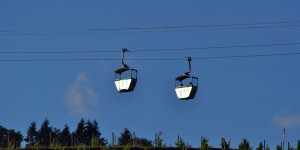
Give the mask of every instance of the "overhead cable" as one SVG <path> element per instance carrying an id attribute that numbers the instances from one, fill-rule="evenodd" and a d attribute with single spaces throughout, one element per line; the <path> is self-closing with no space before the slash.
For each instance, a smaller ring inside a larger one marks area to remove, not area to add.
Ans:
<path id="1" fill-rule="evenodd" d="M 270 28 L 274 28 L 295 27 L 299 27 L 300 25 L 300 21 L 279 21 L 275 22 L 259 22 L 255 23 L 233 24 L 221 24 L 201 25 L 197 25 L 175 26 L 167 26 L 145 27 L 136 27 L 114 28 L 99 28 L 77 29 L 60 29 L 54 30 L 56 29 L 45 30 L 47 29 L 41 30 L 37 30 L 39 29 L 33 30 L 0 30 L 0 35 L 47 35 L 66 34 L 64 35 L 73 34 L 97 34 L 106 33 L 104 34 L 113 33 L 125 33 L 148 32 L 168 32 L 183 31 L 206 30 L 217 30 L 248 29 Z"/>
<path id="2" fill-rule="evenodd" d="M 259 44 L 241 45 L 237 45 L 219 46 L 211 46 L 203 47 L 185 48 L 175 48 L 157 49 L 146 49 L 130 50 L 130 52 L 149 52 L 166 51 L 177 51 L 194 50 L 198 50 L 215 49 L 220 49 L 237 48 L 243 48 L 260 47 L 268 47 L 281 46 L 285 46 L 300 45 L 300 42 L 294 42 L 290 43 L 281 43 L 263 44 Z"/>
<path id="3" fill-rule="evenodd" d="M 42 58 L 38 59 L 0 59 L 0 62 L 45 62 L 64 61 L 117 61 L 122 60 L 119 58 Z M 263 57 L 283 56 L 291 56 L 300 55 L 300 52 L 293 52 L 289 53 L 280 53 L 260 54 L 242 55 L 238 55 L 220 56 L 200 57 L 193 57 L 193 60 L 202 60 L 219 59 L 223 59 L 242 58 Z M 142 61 L 166 61 L 185 60 L 182 58 L 131 58 L 125 60 Z"/>
<path id="4" fill-rule="evenodd" d="M 261 47 L 268 47 L 283 46 L 287 46 L 300 45 L 300 42 L 291 42 L 289 43 L 279 43 L 263 44 L 259 44 L 239 45 L 233 45 L 221 46 L 217 46 L 197 47 L 191 47 L 179 48 L 175 48 L 155 49 L 137 49 L 129 50 L 129 52 L 152 52 L 171 51 L 178 51 L 197 50 L 217 49 L 240 48 L 244 48 Z M 121 51 L 119 50 L 82 50 L 74 51 L 76 50 L 68 51 L 60 51 L 56 50 L 52 51 L 13 51 L 9 50 L 11 51 L 0 51 L 0 54 L 66 54 L 93 53 L 116 53 Z"/>

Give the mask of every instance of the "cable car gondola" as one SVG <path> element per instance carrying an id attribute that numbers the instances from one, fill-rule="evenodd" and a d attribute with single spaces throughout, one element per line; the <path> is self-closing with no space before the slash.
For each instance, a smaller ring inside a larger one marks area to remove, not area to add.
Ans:
<path id="1" fill-rule="evenodd" d="M 122 61 L 123 67 L 116 70 L 115 71 L 115 81 L 114 79 L 115 85 L 119 93 L 125 92 L 129 92 L 133 91 L 136 85 L 137 81 L 137 70 L 132 68 L 129 68 L 124 62 L 124 53 L 128 51 L 127 49 L 123 48 L 122 51 Z"/>
<path id="2" fill-rule="evenodd" d="M 187 59 L 189 63 L 189 72 L 186 72 L 182 75 L 178 76 L 175 80 L 175 91 L 177 95 L 177 97 L 181 100 L 186 100 L 193 99 L 195 97 L 198 87 L 198 78 L 190 75 L 191 69 L 191 65 L 190 61 L 192 60 L 191 57 L 186 57 L 186 61 Z"/>

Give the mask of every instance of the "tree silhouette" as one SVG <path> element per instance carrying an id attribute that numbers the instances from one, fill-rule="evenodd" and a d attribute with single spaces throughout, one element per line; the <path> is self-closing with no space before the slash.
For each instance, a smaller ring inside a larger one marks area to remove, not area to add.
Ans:
<path id="1" fill-rule="evenodd" d="M 99 133 L 98 129 L 95 129 L 94 125 L 89 119 L 86 123 L 85 132 L 84 130 L 85 134 L 85 138 L 86 142 L 85 140 L 85 145 L 90 145 L 93 138 L 99 134 Z"/>
<path id="2" fill-rule="evenodd" d="M 153 146 L 152 141 L 145 138 L 141 138 L 137 137 L 135 139 L 135 145 L 142 146 L 150 146 L 148 147 Z"/>
<path id="3" fill-rule="evenodd" d="M 8 140 L 6 140 L 7 138 L 7 129 L 4 127 L 0 125 L 0 147 L 2 148 L 6 148 L 7 146 L 7 142 L 4 142 Z"/>
<path id="4" fill-rule="evenodd" d="M 230 147 L 230 139 L 228 142 L 224 139 L 226 138 L 221 138 L 221 142 L 220 145 L 222 148 L 222 150 L 229 149 Z"/>
<path id="5" fill-rule="evenodd" d="M 8 129 L 9 137 L 9 142 L 11 142 L 7 144 L 9 144 L 11 148 L 19 148 L 21 145 L 22 140 L 23 142 L 23 137 L 20 131 L 16 132 L 15 130 L 11 129 L 9 131 Z"/>
<path id="6" fill-rule="evenodd" d="M 11 148 L 17 148 L 21 146 L 21 142 L 23 141 L 23 137 L 20 131 L 16 131 L 12 129 L 7 129 L 4 127 L 0 125 L 0 148 L 7 148 L 9 146 Z"/>
<path id="7" fill-rule="evenodd" d="M 263 150 L 263 143 L 261 141 L 256 149 L 257 150 Z"/>
<path id="8" fill-rule="evenodd" d="M 85 132 L 86 145 L 101 146 L 99 145 L 105 146 L 107 143 L 106 139 L 102 138 L 101 139 L 101 134 L 99 130 L 98 122 L 95 119 L 92 123 L 89 119 L 86 123 Z"/>
<path id="9" fill-rule="evenodd" d="M 52 127 L 51 138 L 51 143 L 49 144 L 59 145 L 59 137 L 61 133 L 60 129 Z"/>
<path id="10" fill-rule="evenodd" d="M 77 125 L 77 127 L 75 131 L 75 139 L 77 140 L 75 140 L 77 144 L 75 145 L 84 145 L 85 143 L 85 122 L 83 118 L 82 117 L 80 121 Z"/>
<path id="11" fill-rule="evenodd" d="M 34 122 L 36 121 L 32 122 L 27 130 L 26 134 L 27 132 L 27 134 L 26 138 L 24 140 L 27 142 L 26 147 L 29 148 L 33 146 L 37 143 L 38 137 L 37 138 L 38 134 L 38 133 L 36 129 L 36 122 Z"/>
<path id="12" fill-rule="evenodd" d="M 178 138 L 177 142 L 175 142 L 176 147 L 179 148 L 183 149 L 191 147 L 191 146 L 186 143 L 183 139 L 178 136 Z"/>
<path id="13" fill-rule="evenodd" d="M 211 147 L 208 145 L 208 141 L 210 141 L 205 137 L 201 137 L 201 145 L 200 150 L 206 150 Z"/>
<path id="14" fill-rule="evenodd" d="M 50 138 L 52 133 L 52 129 L 53 128 L 49 127 L 49 121 L 47 117 L 41 125 L 41 127 L 39 131 L 38 132 L 38 140 L 39 144 L 43 147 L 49 147 L 50 145 Z"/>
<path id="15" fill-rule="evenodd" d="M 282 150 L 282 149 L 281 145 L 276 145 L 276 148 L 274 149 L 278 150 Z"/>
<path id="16" fill-rule="evenodd" d="M 97 134 L 94 135 L 94 138 L 96 138 L 98 143 L 102 146 L 106 146 L 107 144 L 107 140 L 104 138 L 100 136 L 102 135 L 99 129 L 99 126 L 97 121 L 95 119 L 93 122 L 93 129 Z"/>
<path id="17" fill-rule="evenodd" d="M 250 144 L 247 139 L 244 138 L 240 144 L 239 143 L 238 150 L 252 150 L 252 147 L 250 147 Z"/>
<path id="18" fill-rule="evenodd" d="M 125 128 L 123 132 L 124 133 L 121 133 L 120 137 L 118 139 L 118 145 L 122 146 L 127 145 L 131 145 L 132 143 L 132 136 L 130 131 L 126 128 Z"/>
<path id="19" fill-rule="evenodd" d="M 298 140 L 297 145 L 297 146 L 296 150 L 300 150 L 300 140 Z"/>
<path id="20" fill-rule="evenodd" d="M 63 127 L 65 128 L 61 131 L 61 135 L 60 133 L 58 140 L 59 138 L 59 143 L 63 146 L 71 146 L 71 134 L 68 126 L 67 124 Z"/>

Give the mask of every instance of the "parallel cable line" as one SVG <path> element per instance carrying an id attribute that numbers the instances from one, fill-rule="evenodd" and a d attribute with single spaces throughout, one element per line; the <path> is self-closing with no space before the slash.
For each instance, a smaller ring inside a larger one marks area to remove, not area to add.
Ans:
<path id="1" fill-rule="evenodd" d="M 0 59 L 0 62 L 46 62 L 63 61 L 109 61 L 120 60 L 122 59 L 116 58 L 111 58 L 107 59 L 103 58 L 42 58 L 38 59 Z"/>
<path id="2" fill-rule="evenodd" d="M 112 33 L 127 33 L 150 32 L 168 32 L 183 31 L 206 30 L 217 30 L 240 29 L 248 29 L 269 28 L 296 27 L 300 26 L 300 21 L 280 21 L 276 22 L 261 22 L 255 23 L 233 24 L 225 24 L 205 25 L 201 25 L 179 26 L 168 26 L 146 27 L 139 27 L 117 28 L 101 28 L 79 29 L 68 29 L 62 30 L 64 29 L 56 30 L 0 30 L 0 35 L 47 35 L 66 34 L 64 35 L 73 34 L 96 34 L 107 33 L 105 34 Z"/>
<path id="3" fill-rule="evenodd" d="M 265 54 L 259 54 L 245 55 L 241 55 L 225 56 L 220 56 L 204 57 L 192 58 L 194 59 L 201 60 L 216 59 L 223 59 L 238 58 L 244 58 L 259 57 L 265 57 L 280 56 L 289 56 L 300 55 L 300 52 L 295 52 L 291 53 L 281 53 Z"/>
<path id="4" fill-rule="evenodd" d="M 50 61 L 48 62 L 59 61 L 118 61 L 123 59 L 117 58 L 44 58 L 46 59 L 40 58 L 42 59 L 0 59 L 0 62 L 45 62 Z M 224 56 L 220 56 L 200 57 L 193 57 L 193 60 L 202 60 L 219 59 L 223 59 L 242 58 L 263 57 L 283 56 L 291 56 L 300 55 L 300 52 L 294 52 L 290 53 L 277 53 L 265 54 L 261 54 L 241 55 L 236 55 Z M 130 58 L 132 59 L 127 59 L 125 60 L 142 61 L 169 61 L 182 60 L 186 60 L 183 58 Z"/>
<path id="5" fill-rule="evenodd" d="M 196 50 L 200 50 L 215 49 L 219 49 L 238 48 L 243 48 L 262 47 L 268 47 L 283 46 L 287 46 L 300 45 L 300 42 L 292 42 L 290 43 L 281 43 L 261 44 L 256 44 L 242 45 L 238 45 L 218 46 L 214 46 L 187 48 L 189 47 L 183 48 L 176 48 L 156 49 L 143 49 L 129 50 L 129 52 L 153 52 L 172 51 L 177 51 Z M 83 50 L 73 51 L 75 50 L 69 51 L 60 51 L 54 50 L 56 51 L 0 51 L 0 54 L 74 54 L 93 53 L 118 53 L 121 51 L 119 50 Z"/>
<path id="6" fill-rule="evenodd" d="M 254 23 L 236 24 L 228 24 L 210 25 L 200 25 L 182 26 L 172 26 L 154 27 L 149 27 L 141 28 L 143 27 L 127 28 L 121 28 L 99 29 L 87 29 L 90 30 L 94 31 L 103 30 L 136 30 L 145 30 L 162 29 L 172 29 L 189 28 L 202 28 L 215 27 L 219 27 L 236 26 L 244 26 L 261 25 L 265 25 L 282 24 L 293 24 L 300 23 L 300 21 L 288 21 L 284 22 L 266 22 Z"/>
<path id="7" fill-rule="evenodd" d="M 188 48 L 175 48 L 157 49 L 145 49 L 133 50 L 129 50 L 129 52 L 151 52 L 168 51 L 177 51 L 194 50 L 198 50 L 215 49 L 220 49 L 237 48 L 243 48 L 260 47 L 268 47 L 281 46 L 285 46 L 300 45 L 300 42 L 293 42 L 291 43 L 281 43 L 263 44 L 258 44 L 244 45 L 240 45 L 222 46 L 210 46 L 206 47 Z"/>
<path id="8" fill-rule="evenodd" d="M 75 50 L 69 51 L 58 51 L 54 50 L 56 51 L 0 51 L 0 54 L 72 54 L 89 53 L 112 53 L 119 52 L 121 51 L 111 50 L 113 51 L 105 50 L 83 50 L 73 51 Z"/>

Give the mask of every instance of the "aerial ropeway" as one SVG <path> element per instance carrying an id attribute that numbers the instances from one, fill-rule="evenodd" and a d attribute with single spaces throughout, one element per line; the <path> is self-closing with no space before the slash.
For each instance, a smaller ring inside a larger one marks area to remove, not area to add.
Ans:
<path id="1" fill-rule="evenodd" d="M 198 86 L 198 78 L 190 75 L 191 69 L 191 57 L 186 57 L 186 61 L 187 59 L 189 63 L 189 72 L 186 72 L 182 75 L 178 76 L 175 80 L 175 91 L 177 95 L 177 97 L 181 100 L 186 100 L 193 99 L 195 96 L 197 92 Z"/>
<path id="2" fill-rule="evenodd" d="M 122 51 L 122 61 L 123 67 L 116 70 L 115 71 L 115 78 L 114 82 L 118 92 L 121 93 L 125 92 L 129 92 L 133 91 L 136 85 L 137 81 L 137 70 L 132 68 L 129 68 L 124 62 L 124 53 L 128 51 L 127 49 L 123 48 Z"/>

